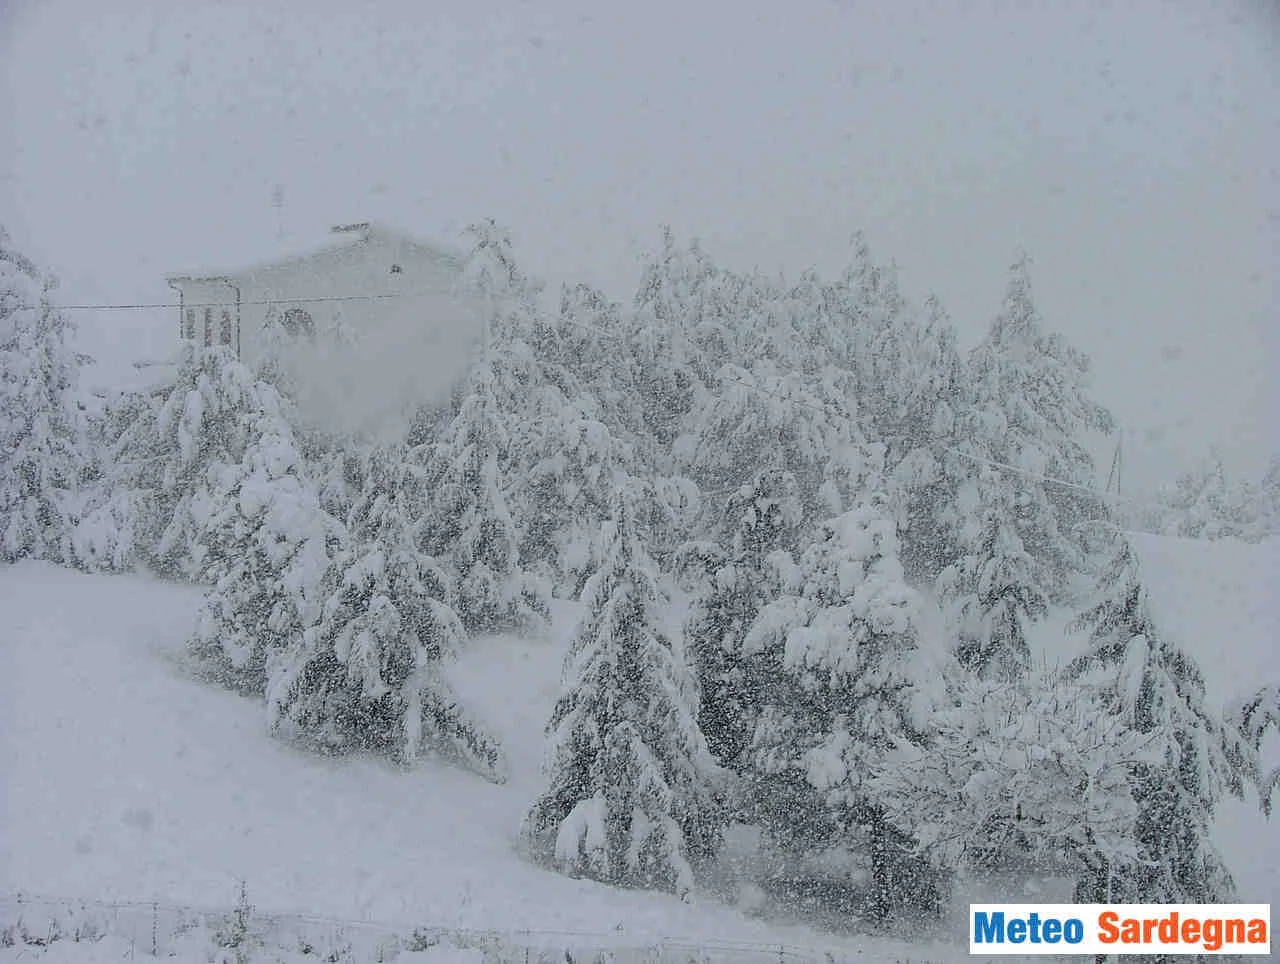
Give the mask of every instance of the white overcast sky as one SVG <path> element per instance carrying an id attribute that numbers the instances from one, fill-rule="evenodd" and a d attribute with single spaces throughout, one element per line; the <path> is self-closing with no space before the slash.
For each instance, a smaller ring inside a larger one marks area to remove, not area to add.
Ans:
<path id="1" fill-rule="evenodd" d="M 315 244 L 330 223 L 371 218 L 453 243 L 466 222 L 489 215 L 510 226 L 525 267 L 552 282 L 585 280 L 627 299 L 638 277 L 637 260 L 668 224 L 733 268 L 838 270 L 853 230 L 865 230 L 877 255 L 898 261 L 909 294 L 938 293 L 970 345 L 997 311 L 1009 262 L 1025 248 L 1043 315 L 1095 358 L 1098 393 L 1127 426 L 1126 459 L 1138 482 L 1150 482 L 1218 443 L 1234 469 L 1255 472 L 1277 444 L 1275 378 L 1280 338 L 1280 5 L 1273 0 L 979 2 L 975 0 L 516 2 L 189 0 L 0 0 L 0 220 L 23 249 L 61 277 L 65 302 L 166 300 L 165 272 L 244 264 L 281 245 L 272 189 L 282 186 L 284 243 Z M 161 312 L 78 313 L 88 347 L 110 361 L 153 351 L 175 334 L 172 316 Z"/>

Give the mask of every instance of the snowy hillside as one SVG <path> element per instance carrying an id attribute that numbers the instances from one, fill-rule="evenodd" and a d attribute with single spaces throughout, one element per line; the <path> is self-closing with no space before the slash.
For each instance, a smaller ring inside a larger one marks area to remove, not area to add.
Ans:
<path id="1" fill-rule="evenodd" d="M 520 860 L 512 849 L 520 817 L 534 792 L 544 724 L 558 682 L 562 649 L 543 640 L 482 640 L 455 671 L 458 688 L 500 732 L 512 758 L 512 778 L 502 787 L 430 761 L 407 773 L 367 759 L 322 760 L 267 737 L 262 705 L 188 678 L 178 661 L 200 593 L 130 576 L 86 576 L 38 563 L 0 568 L 0 611 L 5 615 L 0 660 L 4 736 L 0 764 L 7 786 L 0 829 L 0 891 L 92 900 L 132 900 L 215 908 L 233 905 L 241 878 L 259 911 L 502 931 L 532 930 L 570 942 L 598 940 L 635 946 L 666 940 L 743 942 L 758 945 L 840 946 L 841 942 L 810 931 L 765 925 L 707 898 L 689 906 L 668 895 L 621 890 L 540 870 Z M 842 943 L 849 950 L 939 960 L 969 959 L 964 947 L 868 940 Z"/>
<path id="2" fill-rule="evenodd" d="M 189 679 L 178 660 L 200 593 L 141 578 L 86 576 L 38 563 L 0 570 L 0 610 L 5 614 L 0 663 L 4 722 L 1 764 L 7 782 L 0 842 L 0 890 L 91 899 L 149 900 L 209 907 L 229 906 L 242 878 L 259 909 L 388 922 L 421 922 L 461 928 L 563 932 L 567 939 L 612 931 L 611 941 L 640 944 L 660 938 L 833 946 L 832 938 L 750 920 L 708 898 L 690 907 L 666 895 L 619 890 L 544 872 L 518 859 L 513 848 L 518 820 L 536 789 L 543 725 L 558 685 L 562 646 L 549 640 L 492 638 L 480 641 L 453 671 L 458 689 L 495 727 L 511 754 L 511 780 L 501 787 L 434 762 L 405 773 L 368 759 L 320 760 L 267 737 L 261 705 Z M 1280 541 L 1254 546 L 1149 537 L 1138 541 L 1159 614 L 1205 667 L 1212 699 L 1219 700 L 1276 669 L 1272 596 Z M 1236 872 L 1243 899 L 1280 904 L 1280 833 L 1249 806 L 1231 803 L 1218 821 L 1219 843 Z M 912 945 L 908 956 L 959 960 L 964 948 Z M 900 944 L 866 941 L 864 952 L 904 953 Z M 557 612 L 560 640 L 574 607 Z"/>

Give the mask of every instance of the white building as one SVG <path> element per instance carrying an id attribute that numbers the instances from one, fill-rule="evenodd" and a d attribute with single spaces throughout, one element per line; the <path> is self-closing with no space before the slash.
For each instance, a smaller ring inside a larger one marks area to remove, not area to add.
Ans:
<path id="1" fill-rule="evenodd" d="M 426 243 L 372 222 L 334 227 L 330 243 L 308 252 L 235 270 L 170 275 L 166 280 L 179 294 L 179 335 L 198 346 L 231 345 L 243 363 L 256 368 L 269 350 L 274 358 L 290 360 L 299 402 L 313 415 L 340 429 L 392 426 L 413 407 L 441 401 L 479 351 L 489 310 L 479 295 L 463 278 L 463 254 L 442 246 Z"/>
<path id="2" fill-rule="evenodd" d="M 344 329 L 359 337 L 381 339 L 390 331 L 412 332 L 412 342 L 455 341 L 463 327 L 467 337 L 479 338 L 477 304 L 459 290 L 463 255 L 445 247 L 420 241 L 381 225 L 367 222 L 333 227 L 329 244 L 283 259 L 237 269 L 169 275 L 166 280 L 180 295 L 179 336 L 200 346 L 218 344 L 233 346 L 241 360 L 252 367 L 260 360 L 268 342 L 282 335 L 311 342 Z"/>

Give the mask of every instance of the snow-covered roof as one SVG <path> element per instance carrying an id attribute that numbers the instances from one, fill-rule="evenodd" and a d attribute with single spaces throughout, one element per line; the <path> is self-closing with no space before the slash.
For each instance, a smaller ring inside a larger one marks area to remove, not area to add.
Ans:
<path id="1" fill-rule="evenodd" d="M 421 240 L 402 231 L 374 221 L 366 221 L 332 226 L 326 242 L 299 250 L 296 239 L 291 238 L 286 242 L 293 250 L 283 249 L 253 263 L 230 269 L 204 269 L 167 275 L 166 280 L 171 283 L 198 281 L 220 281 L 241 279 L 265 270 L 289 265 L 308 260 L 323 254 L 350 249 L 373 242 L 382 242 L 418 250 L 424 257 L 453 265 L 461 265 L 464 255 L 459 249 L 436 242 Z"/>

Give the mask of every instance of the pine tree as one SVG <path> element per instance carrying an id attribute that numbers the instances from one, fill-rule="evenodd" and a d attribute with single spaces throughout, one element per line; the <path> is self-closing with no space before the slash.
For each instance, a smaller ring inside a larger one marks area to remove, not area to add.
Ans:
<path id="1" fill-rule="evenodd" d="M 559 311 L 553 322 L 554 332 L 550 342 L 556 359 L 564 370 L 576 376 L 582 392 L 591 394 L 601 410 L 601 420 L 612 426 L 625 425 L 626 393 L 623 386 L 613 377 L 617 361 L 618 342 L 623 333 L 622 307 L 597 290 L 585 285 L 562 288 Z"/>
<path id="2" fill-rule="evenodd" d="M 633 433 L 665 449 L 680 434 L 682 422 L 700 398 L 708 368 L 691 333 L 701 321 L 705 286 L 716 271 L 695 242 L 686 250 L 678 247 L 669 229 L 665 229 L 662 249 L 646 261 L 631 313 L 624 321 L 625 332 L 615 358 L 615 376 L 628 392 L 627 409 L 621 413 Z"/>
<path id="3" fill-rule="evenodd" d="M 1166 534 L 1188 538 L 1215 539 L 1240 536 L 1244 528 L 1236 517 L 1233 493 L 1227 479 L 1221 454 L 1214 450 L 1193 470 L 1180 475 L 1168 504 L 1169 520 L 1166 525 Z"/>
<path id="4" fill-rule="evenodd" d="M 850 410 L 856 387 L 840 370 L 832 369 L 813 376 L 798 374 L 780 375 L 766 364 L 754 372 L 727 367 L 717 373 L 714 389 L 705 393 L 689 415 L 684 432 L 675 441 L 671 450 L 677 464 L 706 491 L 731 491 L 749 482 L 760 468 L 784 469 L 795 476 L 807 518 L 814 519 L 843 509 L 846 495 L 865 486 L 867 474 L 880 471 L 878 461 L 869 450 Z"/>
<path id="5" fill-rule="evenodd" d="M 347 543 L 334 557 L 324 580 L 326 597 L 318 620 L 293 638 L 269 663 L 268 706 L 272 724 L 317 740 L 331 749 L 365 749 L 410 763 L 428 748 L 462 761 L 493 779 L 502 779 L 505 767 L 499 745 L 460 705 L 441 669 L 465 643 L 465 630 L 447 600 L 450 585 L 443 569 L 418 548 L 416 507 L 421 504 L 421 484 L 405 446 L 374 446 L 363 457 L 363 484 L 347 518 Z"/>
<path id="6" fill-rule="evenodd" d="M 1077 896 L 1086 903 L 1108 901 L 1189 903 L 1228 901 L 1235 890 L 1232 877 L 1210 840 L 1210 827 L 1216 807 L 1224 792 L 1242 796 L 1247 772 L 1233 757 L 1234 734 L 1206 708 L 1204 678 L 1193 660 L 1164 637 L 1154 620 L 1136 555 L 1124 538 L 1099 582 L 1098 601 L 1078 618 L 1075 628 L 1090 631 L 1090 647 L 1068 667 L 1071 675 L 1101 684 L 1105 705 L 1129 727 L 1153 741 L 1159 762 L 1134 764 L 1129 773 L 1130 790 L 1140 810 L 1135 831 L 1139 859 L 1127 868 L 1104 867 L 1080 885 Z"/>
<path id="7" fill-rule="evenodd" d="M 1115 424 L 1109 412 L 1088 396 L 1090 360 L 1058 335 L 1047 332 L 1031 294 L 1028 260 L 1024 257 L 1013 266 L 1002 308 L 984 339 L 970 355 L 966 382 L 970 393 L 963 410 L 961 431 L 974 439 L 980 457 L 1007 465 L 1037 484 L 1025 486 L 1017 526 L 1019 537 L 1039 570 L 1039 586 L 1052 600 L 1065 597 L 1069 575 L 1084 568 L 1084 555 L 1078 523 L 1106 516 L 1100 502 L 1087 492 L 1094 485 L 1094 466 L 1085 444 L 1087 431 L 1111 432 Z"/>
<path id="8" fill-rule="evenodd" d="M 1250 773 L 1258 791 L 1261 809 L 1269 818 L 1272 811 L 1273 799 L 1280 791 L 1280 764 L 1265 774 L 1261 768 L 1261 758 L 1264 742 L 1270 734 L 1280 734 L 1280 683 L 1265 684 L 1244 699 L 1239 700 L 1228 717 L 1228 723 L 1241 738 L 1242 742 L 1232 755 L 1233 762 Z"/>
<path id="9" fill-rule="evenodd" d="M 946 698 L 930 714 L 930 739 L 925 747 L 903 740 L 871 779 L 895 826 L 911 837 L 936 866 L 988 871 L 1031 866 L 1039 873 L 1062 873 L 1090 880 L 1112 868 L 1125 872 L 1136 864 L 1135 826 L 1139 817 L 1128 779 L 1132 766 L 1148 757 L 1151 739 L 1138 734 L 1121 718 L 1110 712 L 1097 686 L 1047 673 L 1019 680 L 996 682 L 981 680 L 959 666 L 947 676 Z"/>
<path id="10" fill-rule="evenodd" d="M 881 500 L 872 500 L 822 525 L 817 538 L 800 557 L 797 591 L 786 592 L 762 609 L 743 642 L 744 653 L 770 659 L 781 682 L 761 714 L 751 750 L 751 793 L 766 831 L 791 851 L 865 846 L 870 862 L 866 910 L 880 919 L 930 889 L 922 868 L 909 859 L 910 842 L 895 830 L 868 780 L 900 739 L 918 743 L 924 736 L 917 643 L 918 596 L 903 583 L 894 524 Z"/>
<path id="11" fill-rule="evenodd" d="M 1280 534 L 1280 453 L 1271 457 L 1267 468 L 1255 489 L 1256 502 L 1252 516 L 1254 525 L 1249 537 L 1259 541 Z"/>
<path id="12" fill-rule="evenodd" d="M 569 401 L 552 389 L 540 392 L 536 405 L 522 416 L 524 441 L 518 465 L 511 509 L 519 530 L 519 563 L 524 568 L 540 567 L 565 593 L 577 597 L 589 572 L 583 571 L 583 548 L 609 514 L 614 477 L 630 463 L 630 451 L 610 430 L 588 395 Z"/>
<path id="13" fill-rule="evenodd" d="M 526 815 L 522 835 L 535 855 L 569 872 L 620 885 L 663 888 L 687 899 L 694 885 L 690 858 L 708 855 L 718 844 L 721 824 L 712 779 L 713 766 L 697 724 L 697 687 L 680 632 L 668 626 L 667 605 L 653 566 L 640 543 L 629 494 L 620 490 L 614 501 L 614 518 L 603 527 L 603 566 L 589 579 L 583 594 L 584 611 L 566 659 L 563 691 L 548 726 L 550 744 L 547 763 L 549 785 Z"/>
<path id="14" fill-rule="evenodd" d="M 75 562 L 72 543 L 76 497 L 88 460 L 84 418 L 76 396 L 80 368 L 84 359 L 71 349 L 72 323 L 49 301 L 54 281 L 42 278 L 34 264 L 11 247 L 6 233 L 0 228 L 0 560 L 9 562 L 28 557 L 63 563 Z"/>
<path id="15" fill-rule="evenodd" d="M 740 773 L 770 677 L 766 667 L 742 654 L 742 641 L 760 610 L 782 588 L 780 574 L 798 547 L 803 514 L 797 484 L 790 472 L 766 468 L 729 497 L 724 511 L 727 551 L 713 544 L 708 555 L 703 543 L 689 543 L 682 553 L 688 561 L 698 556 L 704 571 L 687 623 L 687 633 L 696 662 L 701 694 L 698 722 L 714 757 L 723 765 Z"/>
<path id="16" fill-rule="evenodd" d="M 201 576 L 209 585 L 189 647 L 217 681 L 258 696 L 267 691 L 270 660 L 298 640 L 320 617 L 327 572 L 346 535 L 341 522 L 325 512 L 298 447 L 282 401 L 267 386 L 259 386 L 261 409 L 249 425 L 251 441 L 238 465 L 219 465 L 210 469 L 211 495 L 196 537 L 201 548 Z"/>
<path id="17" fill-rule="evenodd" d="M 891 419 L 882 427 L 881 438 L 886 446 L 885 463 L 886 482 L 903 540 L 903 566 L 910 580 L 929 584 L 961 554 L 945 507 L 954 504 L 959 479 L 954 474 L 955 468 L 962 468 L 961 479 L 970 475 L 973 465 L 966 461 L 960 467 L 946 449 L 955 449 L 957 415 L 965 389 L 963 364 L 956 345 L 956 333 L 939 302 L 932 298 L 926 303 L 924 325 L 912 324 L 908 330 L 911 337 L 907 364 L 896 384 L 896 402 Z"/>
<path id="18" fill-rule="evenodd" d="M 134 406 L 140 418 L 121 433 L 112 453 L 119 483 L 136 495 L 140 525 L 134 539 L 144 560 L 156 573 L 169 578 L 199 579 L 204 560 L 204 546 L 198 536 L 214 498 L 214 478 L 226 468 L 240 465 L 259 419 L 277 403 L 263 398 L 279 399 L 275 390 L 252 375 L 227 346 L 211 346 L 198 351 L 191 345 L 182 346 L 175 381 L 157 409 L 144 404 Z"/>
<path id="19" fill-rule="evenodd" d="M 450 562 L 457 575 L 457 611 L 468 630 L 488 632 L 544 619 L 547 611 L 539 586 L 518 568 L 518 534 L 502 488 L 499 465 L 510 440 L 494 395 L 492 373 L 482 365 L 435 456 L 434 506 L 426 534 L 428 552 Z"/>
<path id="20" fill-rule="evenodd" d="M 1022 677 L 1030 670 L 1031 654 L 1028 640 L 1030 625 L 1048 615 L 1048 601 L 1038 582 L 1035 563 L 1024 548 L 1017 530 L 1016 495 L 1026 484 L 1018 477 L 996 477 L 984 473 L 983 482 L 990 500 L 1001 500 L 987 510 L 971 551 L 939 575 L 938 590 L 957 638 L 956 655 L 962 664 L 985 679 L 1010 680 Z"/>
<path id="21" fill-rule="evenodd" d="M 87 571 L 132 571 L 145 562 L 145 551 L 139 543 L 139 534 L 143 529 L 147 500 L 134 490 L 116 462 L 124 435 L 138 424 L 154 420 L 160 401 L 149 392 L 117 391 L 105 394 L 101 409 L 90 414 L 88 425 L 90 464 L 83 482 L 72 540 L 76 564 Z"/>

